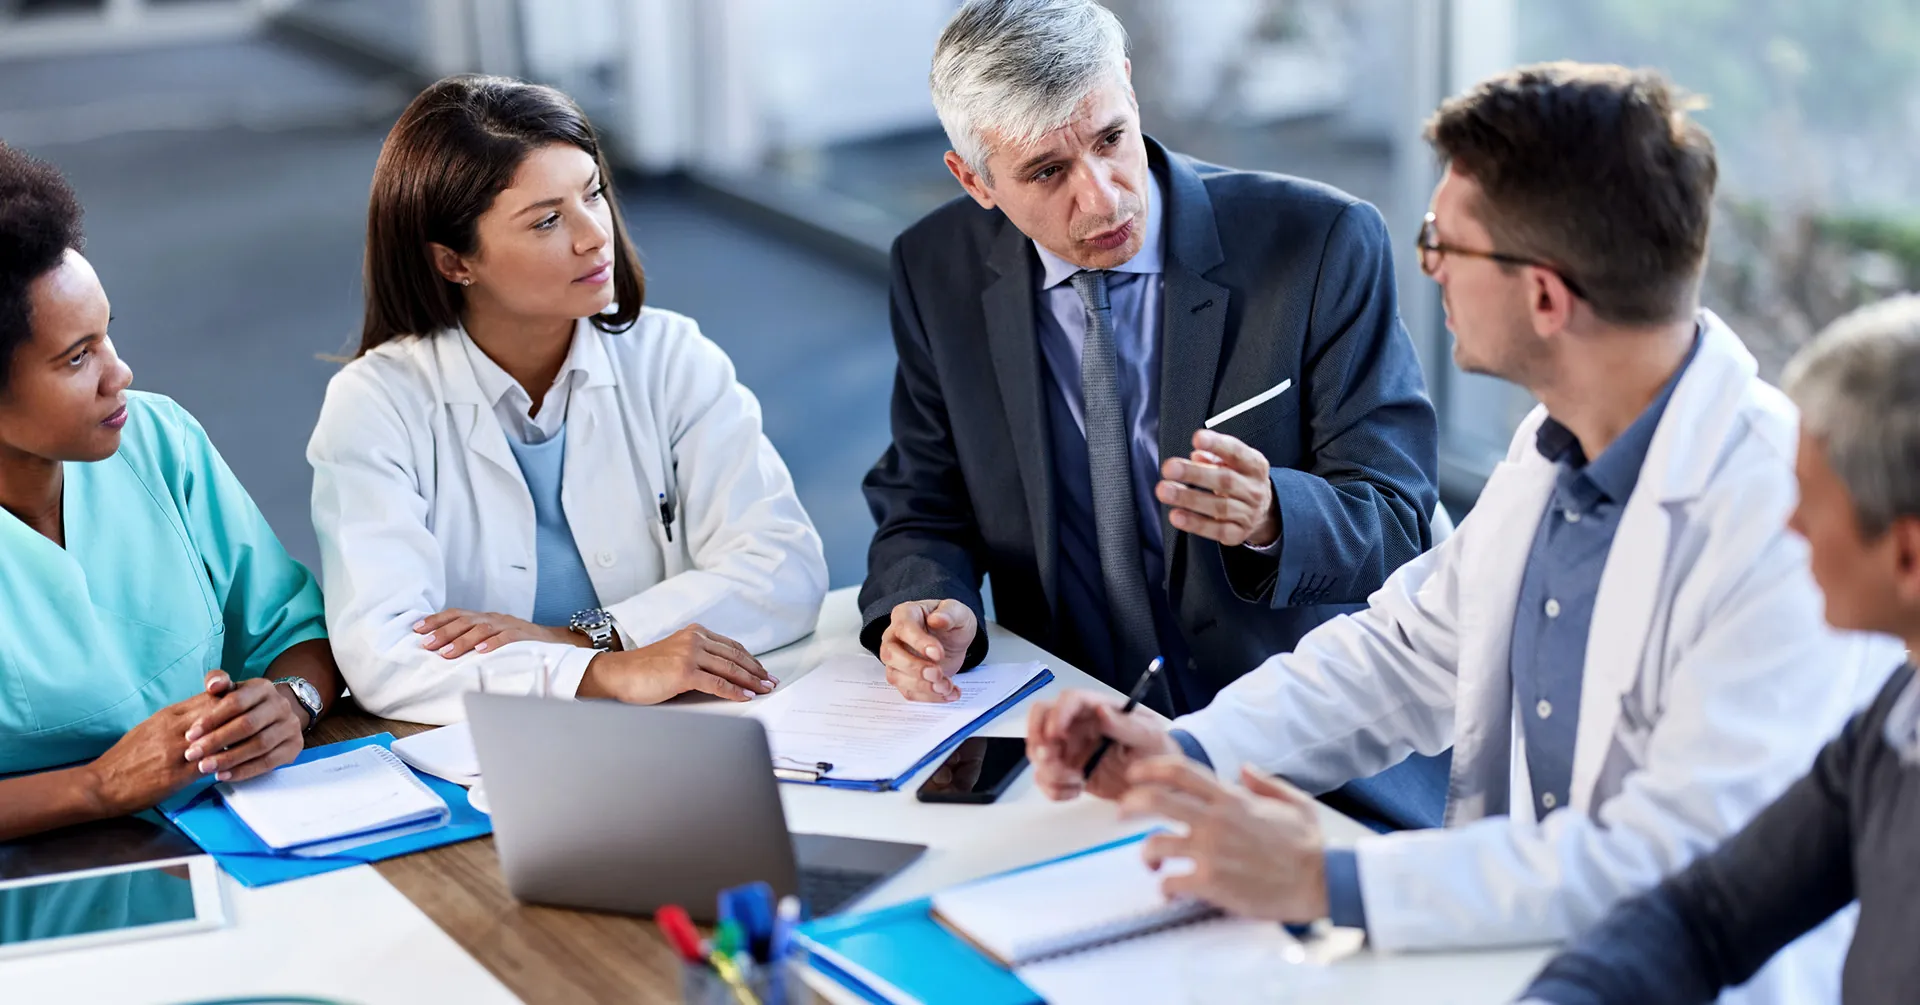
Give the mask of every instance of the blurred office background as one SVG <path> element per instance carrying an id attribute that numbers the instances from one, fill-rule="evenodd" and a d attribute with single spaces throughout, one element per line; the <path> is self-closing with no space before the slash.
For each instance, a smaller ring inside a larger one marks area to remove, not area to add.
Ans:
<path id="1" fill-rule="evenodd" d="M 825 537 L 835 587 L 859 582 L 870 525 L 858 480 L 884 446 L 893 357 L 887 328 L 884 253 L 895 232 L 958 191 L 939 161 L 945 148 L 924 82 L 933 42 L 956 0 L 0 0 L 0 136 L 68 170 L 88 207 L 89 250 L 115 303 L 115 336 L 143 387 L 177 396 L 200 416 L 297 557 L 314 561 L 303 448 L 336 354 L 356 336 L 365 191 L 383 134 L 414 90 L 443 73 L 476 70 L 535 78 L 569 90 L 608 136 L 624 170 L 619 190 L 650 274 L 650 301 L 691 314 L 732 354 Z M 1855 304 L 1920 282 L 1920 9 L 1912 0 L 1110 0 L 1132 34 L 1135 80 L 1148 132 L 1202 159 L 1313 176 L 1375 202 L 1407 249 L 1436 175 L 1419 124 L 1442 97 L 1515 62 L 1562 57 L 1658 66 L 1701 95 L 1722 156 L 1721 202 L 1706 300 L 1748 338 L 1769 375 L 1820 325 Z M 1468 507 L 1530 402 L 1513 389 L 1454 370 L 1436 296 L 1407 253 L 1398 260 L 1402 308 L 1443 420 L 1443 490 L 1457 514 Z"/>

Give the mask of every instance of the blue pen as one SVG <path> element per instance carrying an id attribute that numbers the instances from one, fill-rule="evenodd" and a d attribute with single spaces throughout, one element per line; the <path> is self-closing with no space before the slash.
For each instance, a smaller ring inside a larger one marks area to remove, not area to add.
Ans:
<path id="1" fill-rule="evenodd" d="M 757 961 L 764 962 L 768 959 L 775 925 L 773 890 L 766 882 L 756 882 L 723 890 L 719 896 L 717 913 L 720 920 L 737 922 L 743 936 L 742 947 L 748 949 Z"/>
<path id="2" fill-rule="evenodd" d="M 781 966 L 793 951 L 793 931 L 803 920 L 802 902 L 795 896 L 788 895 L 780 899 L 774 918 L 769 954 L 769 965 L 774 978 L 770 983 L 769 1005 L 787 1005 L 786 987 Z"/>
<path id="3" fill-rule="evenodd" d="M 674 517 L 673 508 L 665 493 L 658 493 L 659 511 L 667 541 L 673 541 L 672 526 Z"/>
<path id="4" fill-rule="evenodd" d="M 781 898 L 775 915 L 770 952 L 771 959 L 776 962 L 782 960 L 791 952 L 793 932 L 803 919 L 802 902 L 795 896 L 789 895 Z"/>

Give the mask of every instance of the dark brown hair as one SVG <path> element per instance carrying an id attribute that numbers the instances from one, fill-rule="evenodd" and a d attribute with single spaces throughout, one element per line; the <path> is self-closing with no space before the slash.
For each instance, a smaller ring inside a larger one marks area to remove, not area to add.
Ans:
<path id="1" fill-rule="evenodd" d="M 555 143 L 571 144 L 593 157 L 608 187 L 605 197 L 612 215 L 613 271 L 616 309 L 590 319 L 603 331 L 623 331 L 640 316 L 646 280 L 614 199 L 609 168 L 586 116 L 568 96 L 552 88 L 498 76 L 461 75 L 444 78 L 415 97 L 387 136 L 376 165 L 370 194 L 364 276 L 366 310 L 359 355 L 399 336 L 429 334 L 458 325 L 465 305 L 463 288 L 447 280 L 434 266 L 428 245 L 436 242 L 464 255 L 476 250 L 476 222 L 506 187 L 528 153 Z"/>
<path id="2" fill-rule="evenodd" d="M 56 168 L 0 142 L 0 391 L 4 391 L 9 381 L 12 361 L 20 346 L 31 340 L 30 288 L 34 282 L 59 266 L 67 250 L 82 247 L 81 208 L 74 192 Z"/>
<path id="3" fill-rule="evenodd" d="M 1550 263 L 1578 285 L 1597 316 L 1608 323 L 1636 326 L 1675 322 L 1693 312 L 1706 253 L 1718 164 L 1710 135 L 1687 114 L 1699 104 L 1655 71 L 1557 61 L 1519 68 L 1492 78 L 1443 104 L 1426 126 L 1426 137 L 1443 161 L 1478 184 L 1484 193 L 1474 210 L 1500 251 Z"/>

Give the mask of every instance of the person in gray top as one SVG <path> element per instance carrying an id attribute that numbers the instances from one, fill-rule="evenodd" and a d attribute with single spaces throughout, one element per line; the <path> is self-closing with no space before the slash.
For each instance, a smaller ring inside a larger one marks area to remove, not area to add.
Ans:
<path id="1" fill-rule="evenodd" d="M 1920 858 L 1912 853 L 1920 834 L 1920 686 L 1910 663 L 1891 677 L 1876 700 L 1821 751 L 1810 772 L 1724 845 L 1649 893 L 1618 905 L 1600 925 L 1549 963 L 1523 997 L 1526 1001 L 1567 1005 L 1704 1003 L 1751 977 L 1775 953 L 1857 899 L 1860 918 L 1843 970 L 1842 997 L 1850 1005 L 1913 1001 L 1920 984 L 1920 955 L 1912 951 L 1913 934 L 1920 929 Z M 1906 295 L 1861 309 L 1836 322 L 1797 357 L 1787 374 L 1787 390 L 1803 411 L 1797 473 L 1802 495 L 1790 526 L 1810 543 L 1812 571 L 1826 598 L 1825 618 L 1836 627 L 1897 634 L 1911 654 L 1920 643 L 1920 296 Z"/>

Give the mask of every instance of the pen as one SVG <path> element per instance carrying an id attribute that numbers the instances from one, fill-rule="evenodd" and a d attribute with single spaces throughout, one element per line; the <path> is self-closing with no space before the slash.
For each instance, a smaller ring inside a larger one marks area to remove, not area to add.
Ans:
<path id="1" fill-rule="evenodd" d="M 802 921 L 802 906 L 800 900 L 792 894 L 781 898 L 777 907 L 770 953 L 770 961 L 777 964 L 786 958 L 791 950 L 793 929 Z"/>
<path id="2" fill-rule="evenodd" d="M 764 882 L 756 882 L 720 891 L 718 899 L 718 916 L 722 923 L 735 920 L 741 928 L 741 946 L 751 952 L 755 962 L 766 962 L 775 925 L 775 898 L 771 886 Z"/>
<path id="3" fill-rule="evenodd" d="M 711 965 L 732 992 L 739 1005 L 761 1005 L 732 959 L 718 949 L 705 950 L 687 912 L 677 905 L 666 905 L 656 912 L 655 919 L 668 941 L 687 963 L 698 965 L 703 960 Z"/>
<path id="4" fill-rule="evenodd" d="M 656 912 L 655 919 L 670 945 L 680 954 L 684 961 L 698 965 L 704 961 L 699 936 L 687 912 L 679 905 L 666 905 Z"/>
<path id="5" fill-rule="evenodd" d="M 1133 688 L 1120 714 L 1130 714 L 1144 697 L 1152 682 L 1164 666 L 1163 658 L 1156 656 L 1150 663 Z M 1101 741 L 1083 769 L 1083 778 L 1090 779 L 1101 760 L 1112 744 L 1111 738 L 1103 736 Z"/>
<path id="6" fill-rule="evenodd" d="M 800 767 L 785 767 L 775 766 L 773 770 L 776 777 L 785 780 L 817 783 L 835 767 L 831 762 L 806 762 L 782 755 L 774 755 L 774 760 L 789 760 Z"/>
<path id="7" fill-rule="evenodd" d="M 709 957 L 709 961 L 721 978 L 729 987 L 737 1001 L 742 1005 L 761 1005 L 740 969 L 729 955 L 715 950 Z"/>
<path id="8" fill-rule="evenodd" d="M 771 941 L 768 956 L 768 965 L 772 978 L 769 984 L 769 1005 L 788 1005 L 789 996 L 788 987 L 782 969 L 785 961 L 793 954 L 793 931 L 802 920 L 803 910 L 801 902 L 796 896 L 788 895 L 780 899 L 776 908 Z"/>
<path id="9" fill-rule="evenodd" d="M 672 505 L 664 492 L 658 494 L 659 504 L 659 511 L 667 541 L 673 541 L 672 526 L 674 517 Z"/>

